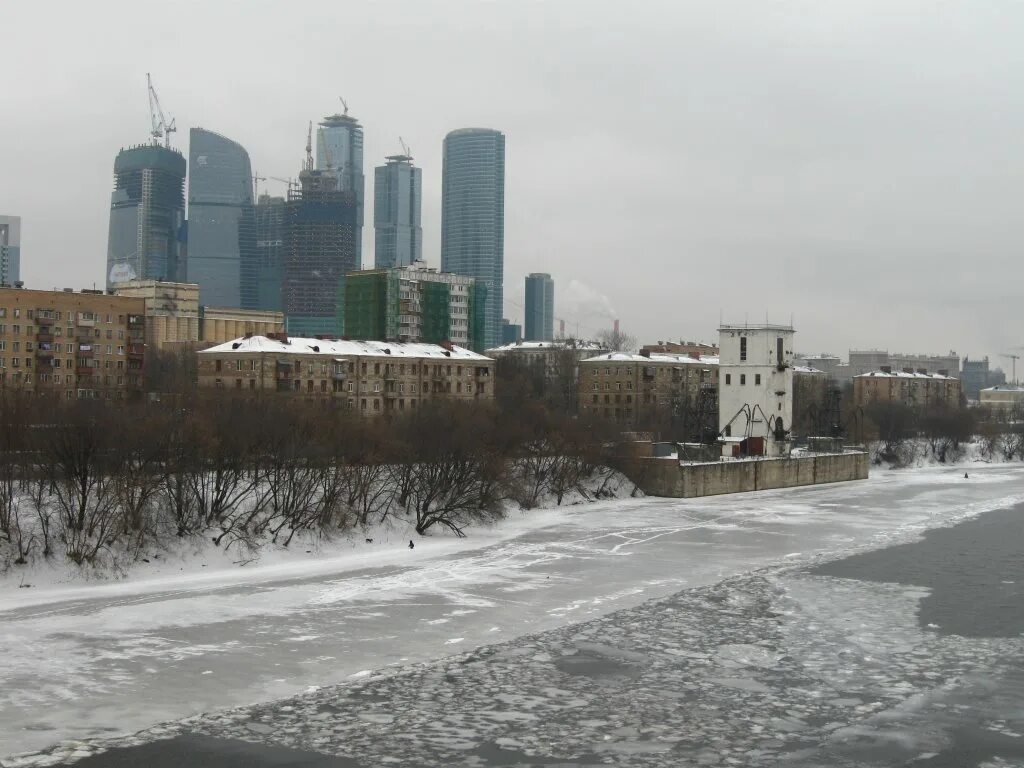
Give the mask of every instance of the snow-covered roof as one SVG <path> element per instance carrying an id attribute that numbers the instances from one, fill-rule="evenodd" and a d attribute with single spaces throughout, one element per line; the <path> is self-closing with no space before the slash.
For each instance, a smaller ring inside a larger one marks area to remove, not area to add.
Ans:
<path id="1" fill-rule="evenodd" d="M 555 341 L 523 341 L 504 345 L 486 350 L 490 354 L 499 354 L 508 352 L 534 350 L 546 350 L 550 349 L 561 350 L 601 351 L 605 349 L 599 342 L 576 340 L 570 342 L 557 340 Z"/>
<path id="2" fill-rule="evenodd" d="M 1003 385 L 996 385 L 991 387 L 983 388 L 981 392 L 1007 392 L 1024 393 L 1024 386 L 1009 384 L 1005 384 Z"/>
<path id="3" fill-rule="evenodd" d="M 329 340 L 311 338 L 291 337 L 287 342 L 258 335 L 246 338 L 239 338 L 199 352 L 210 355 L 238 353 L 267 353 L 317 354 L 332 357 L 371 356 L 385 356 L 413 358 L 434 358 L 476 360 L 490 360 L 485 356 L 452 344 L 451 351 L 440 345 L 421 343 L 407 343 L 375 341 Z"/>
<path id="4" fill-rule="evenodd" d="M 912 379 L 939 380 L 955 380 L 957 378 L 936 373 L 920 373 L 916 372 L 910 373 L 903 371 L 896 371 L 888 372 L 877 370 L 858 375 L 854 377 L 858 379 L 869 378 L 889 378 Z"/>
<path id="5" fill-rule="evenodd" d="M 582 362 L 637 362 L 649 364 L 653 363 L 668 364 L 673 363 L 703 365 L 719 365 L 719 356 L 701 356 L 698 360 L 686 354 L 656 353 L 651 352 L 649 356 L 636 353 L 611 352 L 582 360 Z"/>
<path id="6" fill-rule="evenodd" d="M 792 368 L 794 373 L 813 374 L 820 374 L 824 375 L 824 371 L 812 367 L 806 366 L 794 365 Z"/>

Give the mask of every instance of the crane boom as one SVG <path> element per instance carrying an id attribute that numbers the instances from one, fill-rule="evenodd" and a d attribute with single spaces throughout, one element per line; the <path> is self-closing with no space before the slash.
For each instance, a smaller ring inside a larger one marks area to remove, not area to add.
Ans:
<path id="1" fill-rule="evenodd" d="M 154 145 L 160 145 L 160 138 L 164 138 L 164 147 L 170 147 L 170 134 L 176 131 L 176 124 L 174 118 L 168 123 L 161 106 L 156 92 L 153 86 L 150 73 L 147 73 L 147 81 L 149 101 L 151 116 L 151 137 Z"/>

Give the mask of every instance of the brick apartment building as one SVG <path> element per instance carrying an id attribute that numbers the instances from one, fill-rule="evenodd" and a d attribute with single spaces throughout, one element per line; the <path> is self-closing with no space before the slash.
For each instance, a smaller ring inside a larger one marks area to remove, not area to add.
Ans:
<path id="1" fill-rule="evenodd" d="M 100 290 L 65 291 L 46 291 L 17 288 L 0 288 L 0 387 L 43 396 L 48 395 L 68 400 L 83 398 L 122 399 L 141 391 L 145 352 L 144 302 L 140 299 L 110 295 Z"/>
<path id="2" fill-rule="evenodd" d="M 198 352 L 198 379 L 200 387 L 258 393 L 281 393 L 295 396 L 338 400 L 366 415 L 377 415 L 383 412 L 413 410 L 428 400 L 443 399 L 471 402 L 494 399 L 494 360 L 458 346 L 415 343 L 335 340 L 311 338 L 289 338 L 281 333 L 272 337 L 248 336 Z"/>
<path id="3" fill-rule="evenodd" d="M 716 390 L 718 385 L 718 357 L 695 358 L 685 355 L 650 353 L 634 354 L 615 352 L 584 359 L 579 365 L 578 400 L 581 414 L 611 419 L 626 425 L 645 425 L 668 416 L 681 401 L 688 398 L 694 401 L 699 397 L 702 389 Z"/>
<path id="4" fill-rule="evenodd" d="M 960 406 L 961 386 L 959 379 L 949 376 L 945 370 L 930 374 L 926 369 L 912 369 L 894 370 L 889 366 L 884 366 L 879 370 L 869 372 L 853 377 L 854 387 L 854 402 L 859 406 L 863 407 L 878 401 L 899 402 L 912 407 L 925 408 L 940 405 L 955 407 Z"/>

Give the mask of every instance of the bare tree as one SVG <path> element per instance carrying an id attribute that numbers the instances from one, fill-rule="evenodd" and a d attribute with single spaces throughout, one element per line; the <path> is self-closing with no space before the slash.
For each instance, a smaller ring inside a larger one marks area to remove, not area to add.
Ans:
<path id="1" fill-rule="evenodd" d="M 597 340 L 602 346 L 610 351 L 619 352 L 634 352 L 637 348 L 637 338 L 614 328 L 600 331 L 597 335 Z"/>

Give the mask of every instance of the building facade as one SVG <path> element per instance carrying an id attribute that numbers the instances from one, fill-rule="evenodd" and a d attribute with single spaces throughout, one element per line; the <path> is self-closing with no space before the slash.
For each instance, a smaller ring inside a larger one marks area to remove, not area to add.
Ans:
<path id="1" fill-rule="evenodd" d="M 157 145 L 142 145 L 123 150 L 116 157 L 114 167 L 114 189 L 112 194 L 107 259 L 107 289 L 117 282 L 139 279 L 177 280 L 184 265 L 185 224 L 184 186 L 187 162 L 180 152 Z"/>
<path id="2" fill-rule="evenodd" d="M 981 391 L 990 388 L 998 388 L 1007 383 L 1005 373 L 999 369 L 991 369 L 988 356 L 977 360 L 964 357 L 962 362 L 961 377 L 962 391 L 967 398 L 974 400 L 979 400 Z"/>
<path id="3" fill-rule="evenodd" d="M 283 267 L 287 254 L 286 237 L 286 200 L 282 197 L 263 194 L 258 199 L 255 207 L 256 227 L 256 292 L 254 297 L 243 292 L 242 298 L 243 308 L 248 309 L 280 312 L 283 308 L 282 294 L 283 276 Z"/>
<path id="4" fill-rule="evenodd" d="M 525 300 L 524 341 L 552 341 L 554 337 L 554 284 L 549 274 L 543 273 L 531 273 L 525 279 Z"/>
<path id="5" fill-rule="evenodd" d="M 357 199 L 353 193 L 337 190 L 338 176 L 324 172 L 305 170 L 300 175 L 301 188 L 290 190 L 285 212 L 282 302 L 288 333 L 308 336 L 337 334 L 337 301 L 342 277 L 358 268 L 358 230 Z"/>
<path id="6" fill-rule="evenodd" d="M 245 337 L 198 352 L 199 387 L 259 394 L 278 393 L 337 401 L 365 415 L 414 410 L 430 400 L 440 399 L 470 402 L 492 400 L 494 395 L 493 360 L 454 345 L 407 344 L 373 341 L 347 341 L 280 337 Z"/>
<path id="7" fill-rule="evenodd" d="M 719 331 L 719 433 L 727 440 L 726 449 L 732 451 L 728 439 L 756 438 L 763 447 L 763 455 L 772 456 L 788 455 L 789 437 L 793 421 L 793 347 L 794 329 L 790 326 L 766 324 L 762 325 L 723 325 Z M 760 449 L 749 453 L 762 453 Z"/>
<path id="8" fill-rule="evenodd" d="M 18 216 L 0 216 L 0 287 L 12 286 L 21 280 L 20 271 L 21 220 Z"/>
<path id="9" fill-rule="evenodd" d="M 901 370 L 905 368 L 931 370 L 929 371 L 945 370 L 953 374 L 959 374 L 959 358 L 955 352 L 945 355 L 915 354 L 894 352 L 883 350 L 849 350 L 849 366 L 850 378 L 869 372 L 880 370 L 884 367 L 890 367 L 896 370 Z"/>
<path id="10" fill-rule="evenodd" d="M 379 269 L 411 265 L 422 260 L 422 237 L 421 216 L 422 194 L 422 171 L 413 165 L 411 157 L 403 154 L 386 157 L 386 165 L 375 168 L 374 201 L 374 217 L 375 239 L 374 264 Z"/>
<path id="11" fill-rule="evenodd" d="M 243 294 L 250 304 L 256 292 L 257 268 L 255 211 L 253 204 L 253 180 L 249 155 L 241 145 L 216 133 L 194 127 L 190 132 L 188 195 L 188 231 L 185 281 L 200 285 L 200 300 L 202 304 L 224 307 L 244 307 Z"/>
<path id="12" fill-rule="evenodd" d="M 482 345 L 485 298 L 485 291 L 471 277 L 437 272 L 420 262 L 412 266 L 352 272 L 343 279 L 338 298 L 338 321 L 339 335 L 357 339 L 376 339 L 437 344 L 447 341 L 459 346 L 480 351 Z"/>
<path id="13" fill-rule="evenodd" d="M 114 285 L 116 295 L 143 299 L 146 324 L 145 342 L 150 349 L 162 349 L 177 345 L 200 346 L 204 344 L 218 344 L 243 336 L 247 333 L 264 335 L 284 332 L 284 318 L 281 312 L 207 307 L 200 304 L 201 287 L 195 284 L 150 281 L 134 281 Z"/>
<path id="14" fill-rule="evenodd" d="M 355 240 L 356 246 L 353 269 L 360 269 L 362 264 L 362 231 L 364 220 L 365 183 L 363 169 L 363 130 L 358 120 L 349 116 L 346 108 L 344 113 L 327 116 L 320 122 L 317 133 L 315 170 L 332 175 L 337 179 L 336 190 L 351 194 L 355 201 Z"/>
<path id="15" fill-rule="evenodd" d="M 521 325 L 511 322 L 503 317 L 501 327 L 501 337 L 500 341 L 502 346 L 513 344 L 522 341 L 523 334 Z"/>
<path id="16" fill-rule="evenodd" d="M 887 365 L 879 370 L 854 376 L 854 403 L 860 407 L 866 407 L 877 402 L 898 402 L 913 408 L 927 408 L 941 406 L 958 407 L 960 403 L 961 388 L 959 379 L 950 376 L 945 372 L 930 373 L 924 369 L 916 370 L 909 368 L 902 370 L 896 370 Z"/>
<path id="17" fill-rule="evenodd" d="M 668 341 L 659 341 L 655 344 L 648 344 L 641 347 L 641 353 L 656 353 L 680 355 L 687 355 L 693 357 L 707 357 L 718 356 L 719 350 L 717 345 L 691 341 L 672 342 Z"/>
<path id="18" fill-rule="evenodd" d="M 1018 418 L 1024 413 L 1024 387 L 1012 384 L 1008 385 L 1004 384 L 981 389 L 979 395 L 980 405 L 988 408 L 995 414 L 1005 417 L 1014 416 Z"/>
<path id="19" fill-rule="evenodd" d="M 0 388 L 68 400 L 93 398 L 124 399 L 141 392 L 145 355 L 145 330 L 144 305 L 141 299 L 113 296 L 98 290 L 43 291 L 14 288 L 0 288 Z"/>
<path id="20" fill-rule="evenodd" d="M 498 346 L 503 308 L 505 162 L 505 137 L 498 130 L 477 128 L 466 128 L 450 132 L 445 138 L 443 147 L 442 194 L 442 234 L 441 251 L 442 271 L 470 276 L 487 288 L 487 302 L 485 310 L 484 344 L 488 348 Z"/>
<path id="21" fill-rule="evenodd" d="M 672 420 L 688 414 L 697 422 L 702 402 L 715 403 L 714 395 L 718 381 L 718 359 L 713 357 L 699 359 L 688 356 L 654 353 L 633 354 L 618 352 L 609 352 L 588 358 L 579 362 L 578 391 L 579 411 L 581 415 L 612 420 L 626 428 L 648 428 L 666 425 Z M 707 414 L 713 422 L 717 417 L 717 412 Z"/>

